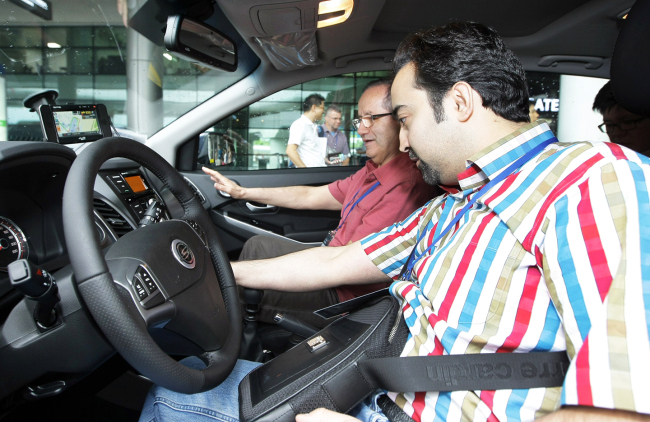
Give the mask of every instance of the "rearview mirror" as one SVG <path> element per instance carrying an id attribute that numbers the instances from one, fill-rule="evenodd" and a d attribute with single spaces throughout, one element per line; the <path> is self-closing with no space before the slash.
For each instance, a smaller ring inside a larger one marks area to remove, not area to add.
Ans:
<path id="1" fill-rule="evenodd" d="M 182 15 L 173 15 L 168 17 L 164 40 L 164 44 L 167 50 L 173 54 L 182 58 L 201 65 L 231 72 L 237 70 L 237 53 L 236 46 L 232 40 L 214 28 L 204 23 L 193 20 Z"/>

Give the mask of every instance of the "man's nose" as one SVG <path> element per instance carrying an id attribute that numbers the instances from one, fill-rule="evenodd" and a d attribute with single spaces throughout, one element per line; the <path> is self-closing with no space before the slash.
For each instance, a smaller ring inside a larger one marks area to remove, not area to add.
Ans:
<path id="1" fill-rule="evenodd" d="M 409 151 L 410 147 L 410 145 L 408 141 L 408 137 L 405 132 L 406 131 L 400 130 L 399 134 L 400 150 L 400 151 L 405 152 Z"/>
<path id="2" fill-rule="evenodd" d="M 357 133 L 361 135 L 362 135 L 369 132 L 369 128 L 366 127 L 363 121 L 361 121 L 358 126 Z"/>

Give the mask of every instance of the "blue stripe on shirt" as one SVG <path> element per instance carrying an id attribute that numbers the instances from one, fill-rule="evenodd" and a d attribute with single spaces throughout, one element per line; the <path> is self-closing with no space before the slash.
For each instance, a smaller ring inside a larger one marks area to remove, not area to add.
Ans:
<path id="1" fill-rule="evenodd" d="M 635 182 L 637 196 L 640 232 L 640 259 L 641 267 L 643 296 L 645 308 L 646 324 L 650 335 L 650 219 L 646 217 L 650 215 L 650 199 L 648 194 L 646 177 L 644 172 L 639 165 L 633 162 L 628 162 Z"/>
<path id="2" fill-rule="evenodd" d="M 516 201 L 521 198 L 525 191 L 534 183 L 538 183 L 538 180 L 541 174 L 549 168 L 562 154 L 554 154 L 547 158 L 538 165 L 534 169 L 525 179 L 518 188 L 502 200 L 500 201 L 498 205 L 494 207 L 494 211 L 498 214 L 504 211 Z"/>
<path id="3" fill-rule="evenodd" d="M 543 329 L 537 344 L 533 350 L 533 352 L 542 351 L 550 351 L 555 342 L 561 322 L 558 314 L 553 302 L 549 300 Z"/>
<path id="4" fill-rule="evenodd" d="M 482 169 L 485 174 L 490 177 L 496 172 L 503 169 L 508 165 L 511 164 L 519 158 L 542 143 L 554 137 L 553 133 L 549 130 L 537 136 L 530 141 L 515 148 L 488 164 Z"/>
<path id="5" fill-rule="evenodd" d="M 508 228 L 501 220 L 495 229 L 484 253 L 469 291 L 459 318 L 459 327 L 469 329 L 473 321 L 473 316 L 480 297 L 484 287 L 484 285 L 500 244 L 508 231 Z"/>
<path id="6" fill-rule="evenodd" d="M 564 195 L 555 203 L 556 219 L 556 230 L 558 242 L 558 261 L 565 284 L 569 300 L 571 304 L 576 322 L 582 338 L 584 340 L 588 334 L 591 324 L 578 278 L 576 273 L 576 269 L 568 239 L 567 226 L 569 221 L 568 198 Z"/>

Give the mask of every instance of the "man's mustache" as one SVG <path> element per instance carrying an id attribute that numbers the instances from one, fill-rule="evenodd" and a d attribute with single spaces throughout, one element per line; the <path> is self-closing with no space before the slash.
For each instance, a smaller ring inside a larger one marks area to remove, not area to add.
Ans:
<path id="1" fill-rule="evenodd" d="M 419 157 L 411 147 L 408 152 L 409 156 L 410 159 L 414 161 L 419 159 Z"/>

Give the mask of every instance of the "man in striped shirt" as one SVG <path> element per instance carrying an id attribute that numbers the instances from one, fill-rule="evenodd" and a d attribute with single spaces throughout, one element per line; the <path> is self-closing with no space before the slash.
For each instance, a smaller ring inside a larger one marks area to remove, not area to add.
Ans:
<path id="1" fill-rule="evenodd" d="M 532 420 L 546 415 L 544 420 L 642 420 L 650 413 L 650 337 L 650 228 L 650 159 L 612 143 L 558 143 L 545 123 L 529 123 L 526 81 L 521 64 L 494 31 L 476 23 L 457 23 L 418 33 L 404 40 L 394 59 L 393 109 L 401 124 L 400 139 L 402 148 L 409 151 L 428 183 L 439 184 L 447 191 L 403 221 L 341 248 L 318 248 L 272 260 L 233 263 L 237 283 L 249 287 L 294 291 L 397 278 L 415 248 L 410 280 L 394 281 L 390 292 L 400 300 L 410 335 L 401 356 L 566 351 L 571 362 L 563 387 L 520 390 L 429 392 L 388 392 L 388 396 L 416 421 L 495 421 Z M 371 399 L 354 409 L 351 415 L 367 421 L 386 420 Z M 298 415 L 297 421 L 350 421 L 351 417 L 320 409 L 308 415 Z M 458 213 L 476 196 L 476 202 L 445 232 Z M 525 155 L 531 158 L 513 168 L 509 168 Z"/>

